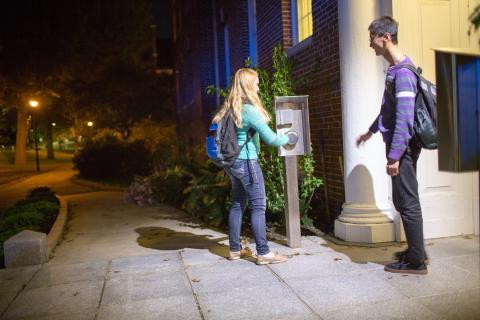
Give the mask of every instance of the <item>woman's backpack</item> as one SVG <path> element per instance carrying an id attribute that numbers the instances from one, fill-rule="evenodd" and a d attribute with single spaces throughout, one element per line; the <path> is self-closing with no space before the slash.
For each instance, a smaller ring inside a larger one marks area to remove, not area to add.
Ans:
<path id="1" fill-rule="evenodd" d="M 206 138 L 206 149 L 207 155 L 213 162 L 215 164 L 220 167 L 225 168 L 231 167 L 237 158 L 243 148 L 252 138 L 255 133 L 254 129 L 249 129 L 247 136 L 247 141 L 241 146 L 238 145 L 237 128 L 231 115 L 228 111 L 222 118 L 219 123 L 212 123 L 209 129 L 209 134 Z"/>

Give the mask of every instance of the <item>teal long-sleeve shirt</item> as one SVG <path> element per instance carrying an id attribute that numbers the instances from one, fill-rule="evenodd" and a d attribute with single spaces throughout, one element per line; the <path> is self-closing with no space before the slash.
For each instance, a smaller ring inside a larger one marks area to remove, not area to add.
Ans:
<path id="1" fill-rule="evenodd" d="M 269 145 L 279 147 L 288 143 L 288 136 L 281 134 L 277 134 L 270 128 L 257 108 L 250 104 L 244 104 L 242 112 L 242 127 L 237 129 L 237 134 L 238 142 L 240 147 L 246 142 L 248 131 L 252 128 L 257 132 L 252 139 L 243 147 L 239 155 L 238 159 L 246 160 L 253 159 L 258 159 L 258 154 L 260 151 L 260 139 Z"/>

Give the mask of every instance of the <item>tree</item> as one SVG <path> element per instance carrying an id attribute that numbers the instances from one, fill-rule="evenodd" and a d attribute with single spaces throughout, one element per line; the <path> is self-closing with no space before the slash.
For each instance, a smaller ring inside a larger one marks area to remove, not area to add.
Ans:
<path id="1" fill-rule="evenodd" d="M 147 73 L 147 67 L 151 60 L 148 53 L 151 42 L 151 1 L 141 0 L 93 1 L 74 0 L 70 1 L 56 0 L 41 1 L 29 0 L 19 0 L 9 4 L 8 8 L 0 11 L 0 81 L 6 85 L 0 87 L 0 97 L 10 106 L 14 106 L 18 110 L 16 163 L 26 163 L 25 151 L 26 139 L 26 117 L 28 100 L 33 96 L 41 102 L 45 121 L 50 120 L 46 110 L 60 112 L 48 103 L 57 99 L 63 100 L 61 104 L 55 104 L 72 117 L 78 117 L 82 115 L 78 110 L 84 110 L 102 116 L 105 112 L 97 107 L 106 105 L 106 99 L 100 99 L 91 105 L 77 106 L 76 102 L 83 100 L 84 88 L 92 88 L 99 84 L 100 79 L 111 79 L 108 75 L 112 75 L 113 66 L 119 65 L 136 66 L 130 70 L 142 70 Z M 108 101 L 119 102 L 112 97 Z M 129 98 L 124 93 L 123 98 Z"/>

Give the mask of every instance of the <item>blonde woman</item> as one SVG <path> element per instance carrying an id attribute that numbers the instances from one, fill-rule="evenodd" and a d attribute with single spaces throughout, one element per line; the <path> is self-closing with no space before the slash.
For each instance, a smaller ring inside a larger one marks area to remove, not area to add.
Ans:
<path id="1" fill-rule="evenodd" d="M 286 257 L 270 251 L 266 237 L 266 221 L 265 217 L 266 201 L 264 178 L 258 162 L 258 154 L 260 150 L 260 139 L 270 145 L 278 147 L 286 144 L 290 141 L 287 136 L 273 132 L 268 125 L 270 116 L 263 106 L 258 95 L 259 87 L 259 81 L 258 74 L 252 69 L 243 68 L 236 72 L 233 84 L 226 100 L 222 107 L 214 117 L 213 122 L 219 123 L 223 116 L 228 113 L 233 117 L 237 130 L 238 145 L 243 146 L 238 157 L 233 165 L 225 170 L 231 179 L 232 189 L 232 205 L 229 212 L 229 245 L 230 249 L 229 260 L 236 260 L 248 255 L 247 251 L 241 248 L 240 236 L 243 213 L 248 200 L 251 210 L 251 223 L 256 244 L 257 258 L 256 263 L 260 265 L 285 262 Z M 247 142 L 248 133 L 253 128 L 256 132 L 251 140 Z"/>

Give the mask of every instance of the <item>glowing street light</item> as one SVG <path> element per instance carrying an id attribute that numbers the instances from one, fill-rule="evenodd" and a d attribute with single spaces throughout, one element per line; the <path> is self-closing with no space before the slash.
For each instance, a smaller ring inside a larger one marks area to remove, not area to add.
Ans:
<path id="1" fill-rule="evenodd" d="M 92 127 L 93 126 L 93 122 L 92 121 L 88 121 L 87 124 L 87 126 Z"/>
<path id="2" fill-rule="evenodd" d="M 34 137 L 35 143 L 36 161 L 36 172 L 39 173 L 40 171 L 39 161 L 38 150 L 37 131 L 37 126 L 36 121 L 33 121 L 33 117 L 32 116 L 32 121 L 34 125 Z M 36 100 L 29 100 L 29 105 L 33 108 L 35 109 L 36 108 L 39 106 L 39 102 Z"/>
<path id="3" fill-rule="evenodd" d="M 56 123 L 54 122 L 53 121 L 52 126 L 56 126 Z"/>

